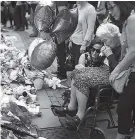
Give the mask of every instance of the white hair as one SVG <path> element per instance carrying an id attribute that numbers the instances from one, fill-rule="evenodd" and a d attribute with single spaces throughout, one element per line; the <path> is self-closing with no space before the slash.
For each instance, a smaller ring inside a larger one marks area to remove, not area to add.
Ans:
<path id="1" fill-rule="evenodd" d="M 120 32 L 118 27 L 115 25 L 111 23 L 104 23 L 102 24 L 97 28 L 96 35 L 97 36 L 101 38 L 104 37 L 114 37 L 116 35 L 120 36 Z"/>

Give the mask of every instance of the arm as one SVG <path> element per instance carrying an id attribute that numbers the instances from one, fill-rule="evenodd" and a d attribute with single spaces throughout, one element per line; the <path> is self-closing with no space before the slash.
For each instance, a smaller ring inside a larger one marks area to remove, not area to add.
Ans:
<path id="1" fill-rule="evenodd" d="M 79 61 L 77 65 L 76 64 L 75 69 L 80 70 L 80 69 L 85 68 L 85 54 L 82 54 L 79 59 Z"/>
<path id="2" fill-rule="evenodd" d="M 85 54 L 82 54 L 79 59 L 78 65 L 79 64 L 80 64 L 84 66 L 85 66 Z"/>
<path id="3" fill-rule="evenodd" d="M 103 46 L 101 49 L 101 53 L 108 59 L 110 71 L 112 72 L 113 70 L 117 65 L 118 64 L 121 52 L 121 47 L 120 46 L 116 48 L 114 48 L 116 49 L 112 51 L 110 47 L 106 46 Z"/>
<path id="4" fill-rule="evenodd" d="M 87 16 L 86 19 L 87 17 L 86 21 L 87 25 L 87 29 L 84 39 L 83 45 L 86 46 L 90 43 L 94 32 L 95 23 L 96 19 L 96 12 L 94 8 L 92 8 L 88 10 Z"/>
<path id="5" fill-rule="evenodd" d="M 116 66 L 117 66 L 118 62 L 116 59 L 114 54 L 112 54 L 107 57 L 107 58 L 109 62 L 110 71 L 113 71 Z"/>
<path id="6" fill-rule="evenodd" d="M 117 72 L 118 74 L 124 70 L 126 70 L 134 61 L 135 63 L 135 30 L 134 26 L 135 22 L 135 15 L 133 15 L 129 17 L 127 24 L 127 28 L 126 33 L 127 31 L 127 36 L 128 50 L 129 50 L 128 52 L 123 59 L 116 67 L 113 72 Z"/>
<path id="7" fill-rule="evenodd" d="M 97 14 L 101 14 L 105 15 L 106 11 L 106 6 L 105 8 L 106 1 L 99 1 L 98 3 L 97 10 Z"/>

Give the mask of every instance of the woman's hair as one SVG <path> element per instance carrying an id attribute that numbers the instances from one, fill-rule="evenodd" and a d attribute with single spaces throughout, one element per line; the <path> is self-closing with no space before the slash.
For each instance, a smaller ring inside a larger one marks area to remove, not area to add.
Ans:
<path id="1" fill-rule="evenodd" d="M 92 47 L 96 44 L 103 45 L 103 43 L 99 37 L 95 37 L 91 42 L 90 46 L 88 48 L 87 46 L 87 51 L 90 52 Z"/>
<path id="2" fill-rule="evenodd" d="M 132 10 L 135 9 L 135 1 L 114 1 L 115 4 L 119 7 L 120 11 L 120 21 L 123 22 L 126 20 L 127 20 L 127 19 L 130 15 Z"/>
<path id="3" fill-rule="evenodd" d="M 111 23 L 104 23 L 102 24 L 98 27 L 96 32 L 96 36 L 100 38 L 107 37 L 115 37 L 117 34 L 119 37 L 120 33 L 119 28 L 115 25 Z"/>

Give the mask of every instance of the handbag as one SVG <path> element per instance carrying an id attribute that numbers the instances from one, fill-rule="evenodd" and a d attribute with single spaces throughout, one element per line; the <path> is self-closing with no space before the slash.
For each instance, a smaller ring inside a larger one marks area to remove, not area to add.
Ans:
<path id="1" fill-rule="evenodd" d="M 73 71 L 75 67 L 74 66 L 74 59 L 72 55 L 73 54 L 67 54 L 66 60 L 65 63 L 65 67 L 66 71 Z"/>
<path id="2" fill-rule="evenodd" d="M 113 88 L 117 93 L 122 94 L 123 92 L 124 87 L 127 86 L 128 82 L 129 79 L 128 79 L 131 72 L 131 71 L 130 67 L 128 70 L 125 70 L 120 73 L 115 79 L 113 83 L 110 83 Z"/>
<path id="3" fill-rule="evenodd" d="M 74 57 L 72 53 L 72 50 L 68 48 L 67 48 L 66 52 L 66 56 L 65 67 L 66 71 L 73 71 L 75 67 L 74 62 L 75 64 L 75 60 Z"/>

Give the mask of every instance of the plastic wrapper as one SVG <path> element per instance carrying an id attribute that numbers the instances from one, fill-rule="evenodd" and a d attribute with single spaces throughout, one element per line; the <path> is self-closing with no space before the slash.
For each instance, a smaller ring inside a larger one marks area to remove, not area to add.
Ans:
<path id="1" fill-rule="evenodd" d="M 44 79 L 46 84 L 48 84 L 48 86 L 53 88 L 54 90 L 58 87 L 59 88 L 67 88 L 67 87 L 59 83 L 61 83 L 61 80 L 56 77 L 54 77 L 51 79 L 46 78 Z"/>
<path id="2" fill-rule="evenodd" d="M 37 138 L 37 135 L 30 132 L 30 130 L 25 129 L 21 127 L 17 126 L 13 124 L 14 125 L 8 124 L 3 124 L 0 126 L 4 129 L 8 129 L 9 131 L 9 136 L 13 135 L 12 136 L 12 138 L 14 134 L 16 138 L 17 136 L 18 138 L 23 137 L 30 136 L 35 138 L 36 136 Z M 12 133 L 13 133 L 13 134 L 12 135 Z"/>
<path id="3" fill-rule="evenodd" d="M 16 103 L 12 102 L 8 102 L 10 103 L 6 106 L 8 107 L 3 107 L 1 111 L 2 115 L 5 114 L 6 115 L 9 111 L 20 119 L 20 121 L 27 125 L 31 123 L 31 120 L 30 119 L 32 115 L 26 108 L 25 111 L 21 111 L 23 110 L 19 108 L 21 107 L 18 107 Z M 20 123 L 18 120 L 17 121 Z"/>

